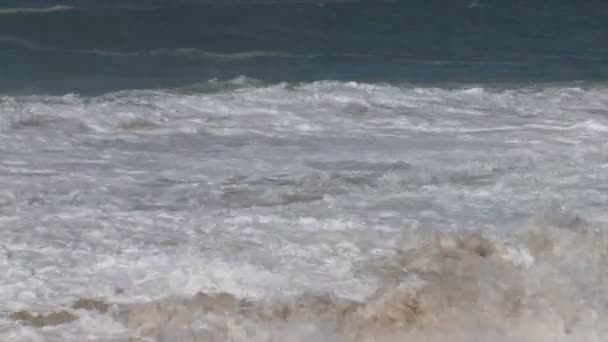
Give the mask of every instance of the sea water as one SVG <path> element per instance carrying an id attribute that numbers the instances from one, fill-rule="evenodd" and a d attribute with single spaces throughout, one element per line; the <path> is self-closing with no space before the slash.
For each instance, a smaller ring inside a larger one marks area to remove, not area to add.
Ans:
<path id="1" fill-rule="evenodd" d="M 0 6 L 0 341 L 393 341 L 603 341 L 608 330 L 608 82 L 608 4 L 602 1 L 383 1 L 235 0 L 10 1 Z"/>

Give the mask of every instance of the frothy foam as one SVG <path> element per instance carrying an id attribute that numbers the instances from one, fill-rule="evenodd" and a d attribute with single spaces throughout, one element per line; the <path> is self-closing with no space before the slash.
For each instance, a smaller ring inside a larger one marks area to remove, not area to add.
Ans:
<path id="1" fill-rule="evenodd" d="M 0 274 L 0 340 L 81 341 L 84 335 L 106 340 L 301 340 L 313 338 L 325 341 L 418 340 L 593 341 L 604 332 L 607 300 L 604 238 L 608 152 L 604 134 L 607 88 L 548 87 L 540 89 L 446 89 L 336 82 L 267 85 L 245 77 L 227 81 L 211 81 L 197 88 L 168 91 L 125 91 L 92 98 L 77 95 L 0 97 L 0 175 L 3 186 L 0 192 Z M 533 229 L 512 231 L 535 214 L 539 213 Z M 466 232 L 467 227 L 484 233 Z"/>
<path id="2" fill-rule="evenodd" d="M 91 299 L 80 299 L 68 308 L 45 314 L 14 312 L 10 317 L 27 325 L 42 326 L 71 323 L 76 317 L 90 311 L 110 316 L 129 330 L 131 335 L 139 339 L 194 341 L 306 341 L 314 338 L 323 341 L 391 341 L 408 340 L 443 341 L 599 341 L 608 323 L 607 297 L 602 290 L 606 285 L 608 240 L 605 233 L 590 230 L 580 231 L 551 227 L 531 227 L 505 239 L 490 238 L 478 232 L 448 232 L 412 231 L 390 257 L 384 257 L 361 265 L 360 273 L 383 280 L 379 289 L 363 300 L 348 299 L 326 294 L 305 293 L 295 296 L 270 296 L 264 299 L 242 298 L 226 293 L 200 293 L 192 297 L 170 297 L 153 302 L 113 304 Z M 528 263 L 518 263 L 515 256 L 525 253 Z"/>

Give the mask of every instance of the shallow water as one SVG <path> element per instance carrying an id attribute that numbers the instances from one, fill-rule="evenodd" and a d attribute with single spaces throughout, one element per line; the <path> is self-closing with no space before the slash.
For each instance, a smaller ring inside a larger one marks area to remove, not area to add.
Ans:
<path id="1" fill-rule="evenodd" d="M 356 83 L 324 82 L 264 86 L 242 77 L 203 93 L 187 91 L 127 91 L 95 97 L 65 96 L 2 97 L 1 104 L 0 139 L 4 158 L 0 161 L 2 246 L 0 298 L 5 315 L 0 330 L 6 340 L 80 340 L 85 336 L 121 340 L 133 337 L 160 340 L 353 340 L 436 339 L 457 336 L 466 341 L 504 338 L 508 340 L 599 340 L 605 324 L 604 258 L 608 174 L 607 115 L 608 90 L 602 86 L 500 89 L 480 88 L 443 89 Z M 112 307 L 104 313 L 70 307 L 79 298 L 100 300 Z M 46 314 L 67 311 L 58 325 L 47 325 Z M 226 293 L 228 304 L 214 304 L 217 293 Z M 467 230 L 481 230 L 485 239 L 467 237 Z M 535 242 L 526 237 L 540 229 Z M 241 312 L 243 304 L 254 312 Z"/>

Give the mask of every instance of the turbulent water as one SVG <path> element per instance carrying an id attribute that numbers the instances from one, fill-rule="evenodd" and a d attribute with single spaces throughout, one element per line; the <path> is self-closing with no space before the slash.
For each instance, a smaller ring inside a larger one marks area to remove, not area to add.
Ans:
<path id="1" fill-rule="evenodd" d="M 0 6 L 0 340 L 5 341 L 464 341 L 603 341 L 608 331 L 608 84 L 608 5 L 602 1 L 409 1 L 183 1 L 135 0 L 77 1 L 11 0 Z"/>

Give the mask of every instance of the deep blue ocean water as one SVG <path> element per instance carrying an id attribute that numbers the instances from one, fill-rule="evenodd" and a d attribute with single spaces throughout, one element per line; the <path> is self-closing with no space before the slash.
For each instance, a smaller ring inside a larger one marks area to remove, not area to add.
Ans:
<path id="1" fill-rule="evenodd" d="M 214 79 L 224 80 L 244 75 L 267 83 L 327 80 L 423 84 L 530 83 L 582 81 L 600 81 L 608 79 L 608 3 L 600 0 L 510 1 L 479 0 L 321 1 L 301 0 L 275 1 L 261 0 L 221 1 L 190 0 L 184 1 L 153 0 L 99 1 L 86 0 L 44 1 L 5 1 L 0 7 L 0 93 L 103 93 L 123 89 L 171 88 L 192 86 Z"/>

